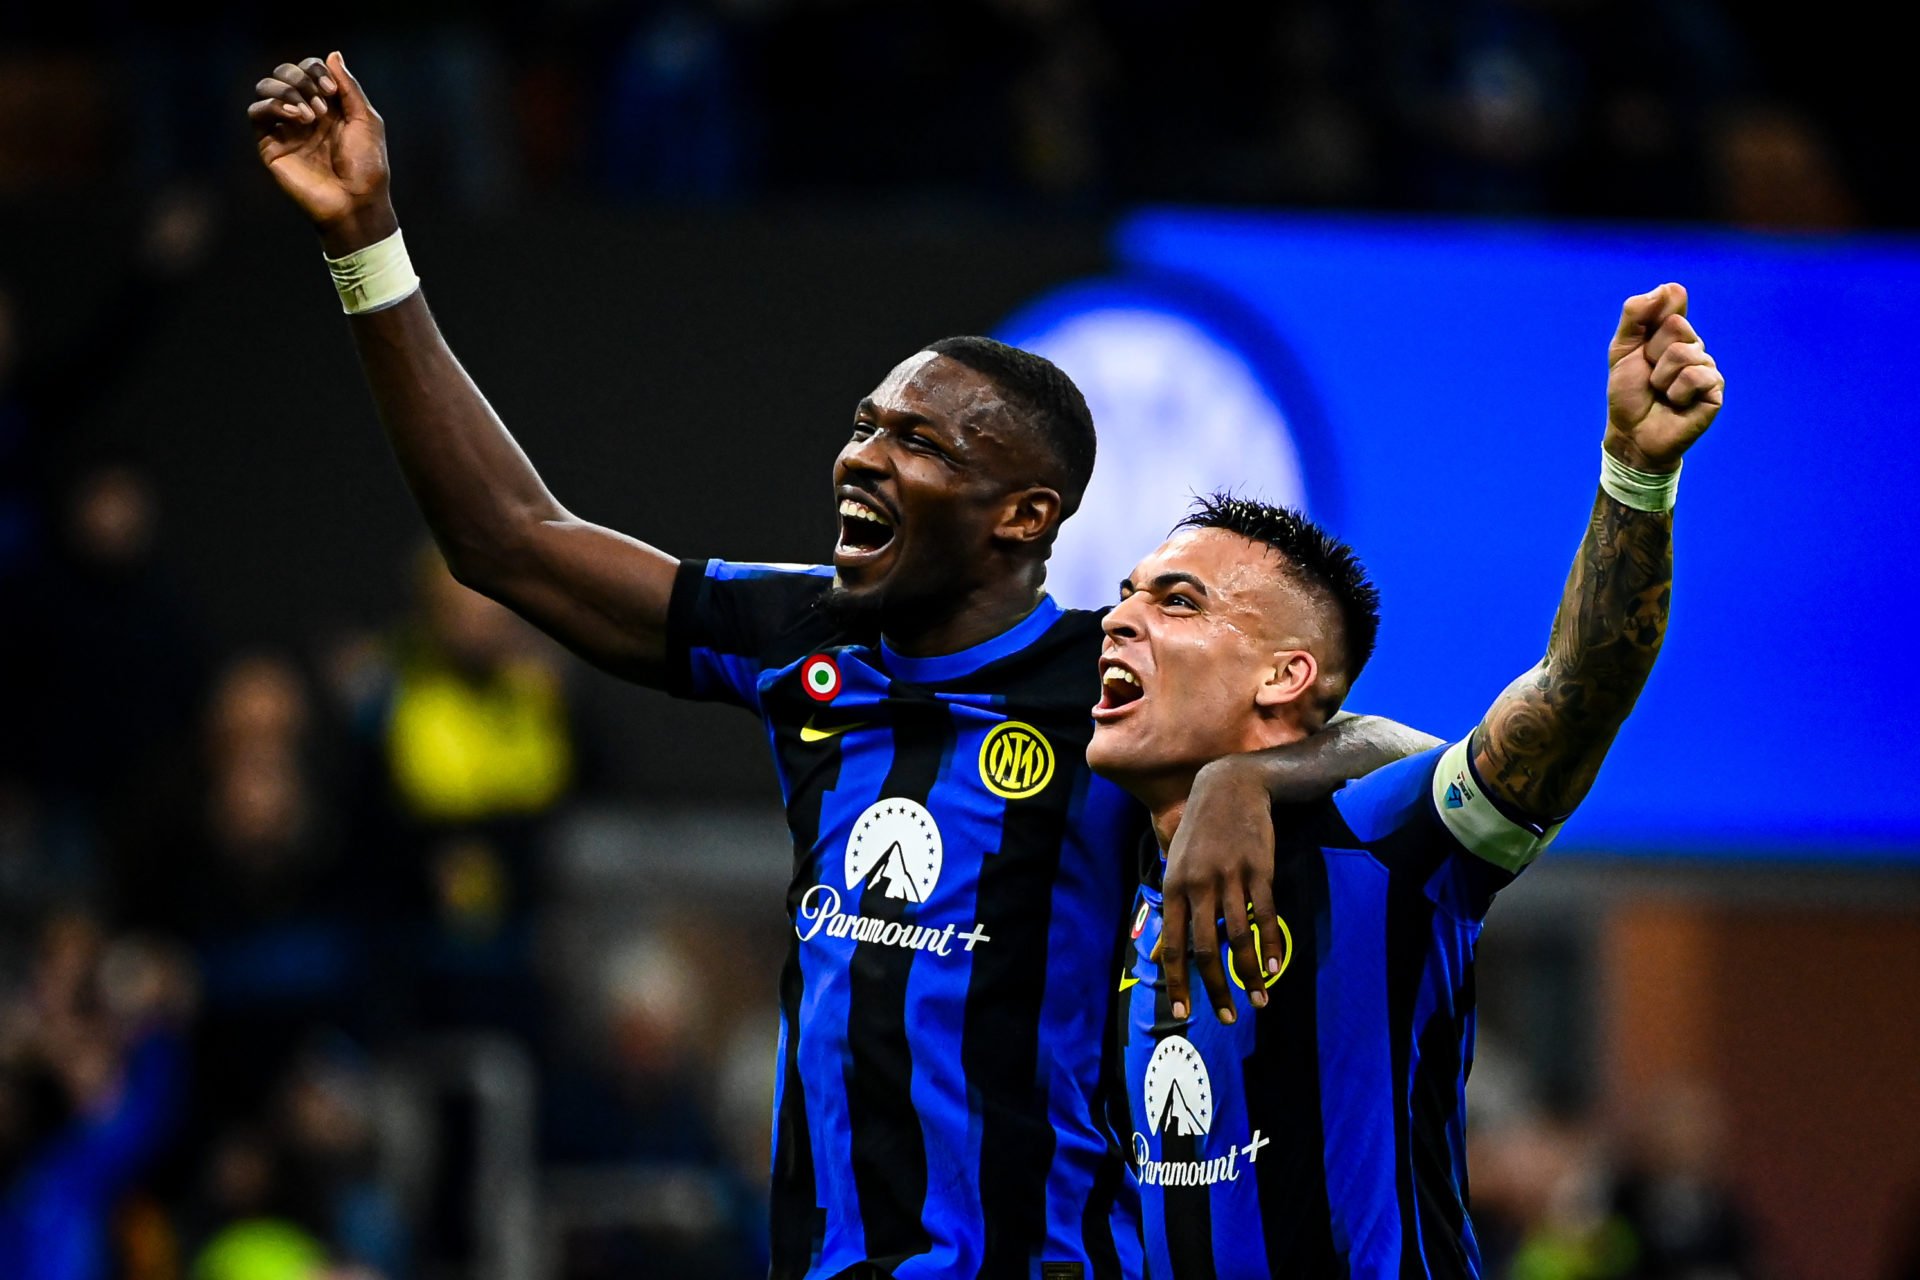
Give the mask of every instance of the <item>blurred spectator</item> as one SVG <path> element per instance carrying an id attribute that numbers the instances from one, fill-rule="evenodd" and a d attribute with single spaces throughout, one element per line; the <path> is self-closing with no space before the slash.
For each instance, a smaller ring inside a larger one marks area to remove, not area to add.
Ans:
<path id="1" fill-rule="evenodd" d="M 1697 1085 L 1672 1081 L 1648 1098 L 1626 1135 L 1626 1145 L 1612 1194 L 1613 1210 L 1634 1234 L 1638 1262 L 1629 1274 L 1636 1280 L 1749 1280 L 1758 1275 L 1752 1227 L 1730 1188 L 1725 1166 L 1725 1106 L 1712 1091 Z"/>
<path id="2" fill-rule="evenodd" d="M 78 427 L 123 384 L 139 348 L 167 314 L 183 280 L 199 267 L 211 245 L 215 213 L 210 199 L 197 189 L 181 188 L 159 197 L 145 214 L 131 253 L 104 295 L 92 305 L 79 329 L 56 342 L 36 326 L 34 314 L 0 282 L 0 604 L 7 604 L 21 577 L 57 552 L 51 499 L 85 453 Z"/>
<path id="3" fill-rule="evenodd" d="M 711 970 L 671 933 L 658 932 L 631 939 L 604 958 L 599 1007 L 586 1010 L 585 1053 L 565 1056 L 547 1080 L 542 1130 L 544 1158 L 564 1168 L 640 1169 L 674 1192 L 659 1196 L 645 1222 L 603 1223 L 568 1240 L 567 1274 L 583 1280 L 609 1280 L 640 1273 L 740 1277 L 765 1274 L 765 1158 L 745 1168 L 729 1160 L 716 1118 L 726 1104 L 710 987 L 701 977 Z M 757 1101 L 758 1130 L 765 1134 L 771 1090 Z M 772 1062 L 764 1036 L 757 1043 L 763 1069 Z"/>
<path id="4" fill-rule="evenodd" d="M 106 939 L 93 920 L 66 916 L 48 924 L 36 971 L 28 988 L 10 999 L 0 1031 L 0 1234 L 0 1275 L 50 1280 L 105 1280 L 119 1273 L 112 1232 L 113 1214 L 178 1120 L 184 1065 L 181 1027 L 191 1008 L 191 986 L 181 961 L 147 942 Z"/>
<path id="5" fill-rule="evenodd" d="M 208 1177 L 208 1227 L 190 1269 L 191 1280 L 311 1280 L 328 1263 L 328 1250 L 319 1237 L 286 1213 L 278 1154 L 263 1134 L 245 1130 L 229 1133 L 215 1149 Z"/>
<path id="6" fill-rule="evenodd" d="M 1484 1228 L 1490 1273 L 1516 1280 L 1619 1280 L 1632 1274 L 1636 1245 L 1627 1226 L 1608 1212 L 1605 1169 L 1597 1136 L 1576 1119 L 1529 1116 L 1481 1140 L 1474 1152 L 1475 1228 Z"/>
<path id="7" fill-rule="evenodd" d="M 408 1272 L 410 1239 L 397 1200 L 378 1177 L 371 1120 L 372 1082 L 369 1066 L 349 1044 L 338 1040 L 305 1053 L 287 1080 L 280 1104 L 279 1124 L 289 1196 L 300 1220 L 319 1224 L 339 1260 L 374 1271 L 389 1280 L 403 1280 Z"/>
<path id="8" fill-rule="evenodd" d="M 1813 231 L 1845 229 L 1858 221 L 1853 197 L 1841 174 L 1835 153 L 1810 119 L 1790 107 L 1772 104 L 1737 107 L 1725 112 L 1713 136 L 1719 217 L 1740 226 L 1758 229 Z"/>
<path id="9" fill-rule="evenodd" d="M 100 819 L 119 810 L 137 773 L 179 742 L 192 719 L 203 677 L 199 626 L 183 598 L 156 559 L 158 504 L 146 475 L 125 466 L 108 466 L 85 474 L 70 496 L 60 554 L 15 598 L 17 625 L 8 628 L 5 678 L 9 703 L 19 710 L 0 771 L 24 778 L 37 789 L 52 823 L 82 826 L 76 837 L 90 842 Z"/>
<path id="10" fill-rule="evenodd" d="M 202 722 L 200 750 L 180 756 L 150 778 L 138 828 L 123 834 L 119 876 L 126 918 L 147 927 L 165 930 L 190 941 L 202 966 L 208 1007 L 197 1036 L 202 1064 L 197 1112 L 203 1125 L 221 1125 L 260 1106 L 284 1063 L 314 1025 L 357 1025 L 364 941 L 348 916 L 353 896 L 333 819 L 334 806 L 311 736 L 313 712 L 304 681 L 290 662 L 275 655 L 247 655 L 230 663 L 217 679 Z"/>
<path id="11" fill-rule="evenodd" d="M 509 611 L 455 582 L 435 550 L 415 557 L 416 612 L 388 648 L 361 652 L 374 669 L 339 673 L 342 689 L 360 694 L 351 714 L 360 748 L 353 837 L 363 908 L 375 883 L 396 927 L 387 972 L 413 975 L 417 989 L 384 993 L 415 1008 L 388 1010 L 395 1023 L 504 1028 L 531 1040 L 539 1021 L 539 1000 L 532 969 L 531 939 L 547 825 L 572 786 L 577 753 L 562 680 L 549 647 Z"/>
<path id="12" fill-rule="evenodd" d="M 586 1029 L 591 1041 L 574 1066 L 561 1068 L 548 1087 L 544 1144 L 549 1158 L 564 1164 L 643 1161 L 714 1165 L 721 1152 L 710 1121 L 711 1029 L 701 1012 L 704 1002 L 691 957 L 667 934 L 637 937 L 611 954 L 604 963 L 600 1007 Z"/>

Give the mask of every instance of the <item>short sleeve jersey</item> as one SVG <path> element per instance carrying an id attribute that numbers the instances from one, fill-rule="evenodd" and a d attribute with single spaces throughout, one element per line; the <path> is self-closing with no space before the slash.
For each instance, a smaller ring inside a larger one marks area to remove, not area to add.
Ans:
<path id="1" fill-rule="evenodd" d="M 718 562 L 683 564 L 669 608 L 670 691 L 748 708 L 765 721 L 795 851 L 787 905 L 794 932 L 783 973 L 773 1156 L 771 1275 L 794 1280 L 883 1273 L 897 1277 L 1137 1277 L 1140 1269 L 1138 1199 L 1105 1100 L 1117 1097 L 1119 1036 L 1111 986 L 1120 928 L 1139 877 L 1133 853 L 1145 824 L 1137 805 L 1083 763 L 1098 686 L 1099 615 L 1059 609 L 1049 598 L 1009 631 L 959 654 L 914 659 L 836 623 L 821 606 L 831 570 Z"/>
<path id="2" fill-rule="evenodd" d="M 1481 789 L 1463 742 L 1406 759 L 1350 784 L 1324 802 L 1276 808 L 1275 907 L 1281 923 L 1282 969 L 1265 979 L 1269 1004 L 1254 1010 L 1238 969 L 1229 967 L 1237 1021 L 1221 1025 L 1196 983 L 1197 1013 L 1173 1020 L 1160 968 L 1150 957 L 1161 933 L 1160 856 L 1149 844 L 1148 872 L 1135 904 L 1129 962 L 1122 975 L 1132 1168 L 1141 1186 L 1150 1280 L 1369 1280 L 1480 1276 L 1480 1255 L 1466 1207 L 1465 1083 L 1474 1047 L 1474 953 L 1490 903 L 1554 834 L 1513 821 Z"/>

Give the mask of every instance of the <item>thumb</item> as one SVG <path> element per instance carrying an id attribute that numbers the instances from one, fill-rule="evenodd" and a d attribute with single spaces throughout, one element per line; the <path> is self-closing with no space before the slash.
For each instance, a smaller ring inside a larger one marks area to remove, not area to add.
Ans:
<path id="1" fill-rule="evenodd" d="M 1684 314 L 1687 302 L 1685 289 L 1676 283 L 1662 285 L 1650 292 L 1629 298 L 1623 305 L 1620 322 L 1609 351 L 1610 365 L 1643 345 L 1649 335 L 1671 314 Z"/>
<path id="2" fill-rule="evenodd" d="M 326 64 L 340 86 L 339 99 L 344 119 L 357 121 L 375 118 L 374 112 L 358 80 L 347 67 L 342 54 L 338 50 L 327 55 Z"/>

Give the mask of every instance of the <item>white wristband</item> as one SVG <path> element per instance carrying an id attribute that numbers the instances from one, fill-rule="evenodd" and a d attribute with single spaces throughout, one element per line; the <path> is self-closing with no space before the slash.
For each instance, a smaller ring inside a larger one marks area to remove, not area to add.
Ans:
<path id="1" fill-rule="evenodd" d="M 339 258 L 324 257 L 345 312 L 351 316 L 381 309 L 402 301 L 420 288 L 420 281 L 412 267 L 405 248 L 401 230 L 396 230 L 392 235 Z"/>
<path id="2" fill-rule="evenodd" d="M 1671 511 L 1675 506 L 1680 467 L 1676 467 L 1671 473 L 1648 473 L 1626 466 L 1603 447 L 1600 486 L 1606 493 L 1623 505 L 1642 511 Z"/>

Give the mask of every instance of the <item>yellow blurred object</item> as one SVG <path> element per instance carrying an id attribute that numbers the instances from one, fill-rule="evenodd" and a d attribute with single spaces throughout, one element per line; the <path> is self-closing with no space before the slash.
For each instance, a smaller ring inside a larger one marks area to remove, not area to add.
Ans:
<path id="1" fill-rule="evenodd" d="M 448 669 L 423 666 L 402 669 L 387 730 L 390 766 L 395 786 L 409 813 L 430 821 L 459 822 L 538 813 L 556 802 L 572 781 L 573 753 L 558 677 L 541 663 L 523 661 L 502 665 L 483 683 L 476 683 Z"/>

